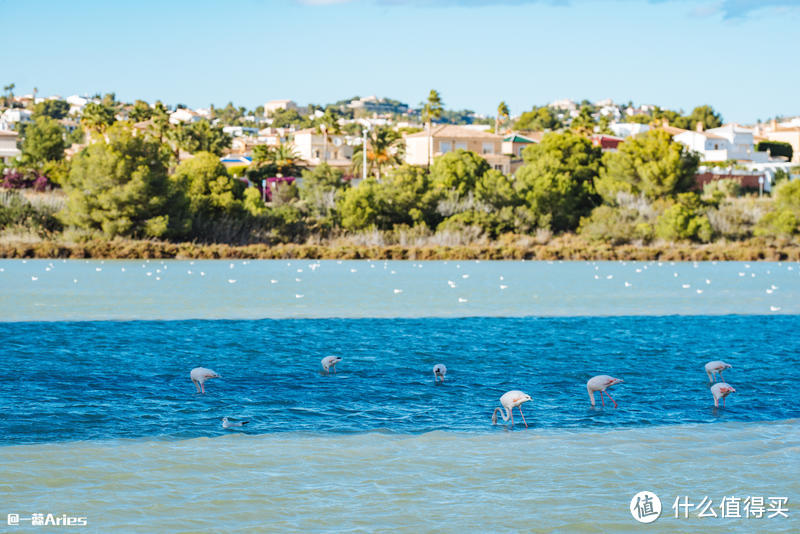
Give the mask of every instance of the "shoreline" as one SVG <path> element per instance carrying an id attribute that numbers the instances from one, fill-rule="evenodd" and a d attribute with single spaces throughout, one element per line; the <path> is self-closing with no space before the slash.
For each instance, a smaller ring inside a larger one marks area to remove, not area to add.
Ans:
<path id="1" fill-rule="evenodd" d="M 332 243 L 323 245 L 307 244 L 257 244 L 236 246 L 223 244 L 175 243 L 158 241 L 96 240 L 83 243 L 68 243 L 56 241 L 16 242 L 0 243 L 0 259 L 140 259 L 320 259 L 431 260 L 570 260 L 578 261 L 607 260 L 642 261 L 658 260 L 681 261 L 800 261 L 800 244 L 757 239 L 739 242 L 720 242 L 707 244 L 667 243 L 644 245 L 613 245 L 601 243 L 591 243 L 569 238 L 558 238 L 546 244 L 525 244 L 497 242 L 449 246 L 418 246 L 388 245 L 374 246 Z"/>

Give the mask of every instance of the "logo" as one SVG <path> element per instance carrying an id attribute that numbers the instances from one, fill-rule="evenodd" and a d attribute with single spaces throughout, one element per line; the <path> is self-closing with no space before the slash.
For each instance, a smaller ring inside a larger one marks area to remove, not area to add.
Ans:
<path id="1" fill-rule="evenodd" d="M 630 503 L 630 512 L 634 519 L 641 523 L 651 523 L 658 519 L 661 513 L 662 507 L 660 499 L 655 493 L 648 491 L 641 491 L 633 496 Z"/>
<path id="2" fill-rule="evenodd" d="M 9 513 L 11 514 L 7 514 L 7 524 L 10 526 L 15 526 L 19 524 L 19 518 L 20 520 L 19 514 L 13 513 Z"/>

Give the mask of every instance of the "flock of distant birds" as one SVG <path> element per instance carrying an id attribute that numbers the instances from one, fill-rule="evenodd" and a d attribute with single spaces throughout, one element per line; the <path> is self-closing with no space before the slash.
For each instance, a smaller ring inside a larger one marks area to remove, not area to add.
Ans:
<path id="1" fill-rule="evenodd" d="M 731 385 L 723 381 L 722 371 L 732 368 L 730 364 L 718 360 L 708 362 L 704 368 L 711 384 L 710 391 L 713 397 L 715 407 L 719 407 L 719 400 L 722 399 L 724 408 L 726 396 L 736 391 Z M 503 394 L 500 398 L 501 406 L 494 409 L 492 416 L 492 423 L 496 425 L 498 412 L 504 421 L 511 421 L 512 428 L 514 424 L 513 408 L 518 409 L 526 428 L 528 426 L 521 408 L 523 403 L 533 400 L 529 395 L 519 390 L 512 390 Z M 617 403 L 606 389 L 625 381 L 608 375 L 597 375 L 588 380 L 586 385 L 591 405 L 595 407 L 595 392 L 599 392 L 603 408 L 605 406 L 604 395 L 608 396 L 616 409 Z M 198 367 L 191 370 L 190 377 L 196 388 L 198 393 L 205 394 L 204 383 L 211 378 L 220 378 L 219 374 L 208 368 Z M 336 373 L 336 364 L 342 361 L 342 357 L 334 356 L 326 356 L 320 361 L 325 374 Z M 440 363 L 433 366 L 434 382 L 444 382 L 448 367 Z M 222 427 L 226 429 L 245 426 L 249 421 L 231 422 L 228 417 L 222 417 Z M 716 382 L 718 374 L 720 381 Z"/>

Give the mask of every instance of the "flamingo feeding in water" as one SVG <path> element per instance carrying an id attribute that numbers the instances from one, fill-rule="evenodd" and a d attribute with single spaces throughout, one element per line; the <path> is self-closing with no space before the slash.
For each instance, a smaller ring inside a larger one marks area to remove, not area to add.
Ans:
<path id="1" fill-rule="evenodd" d="M 725 405 L 725 397 L 731 393 L 736 391 L 733 387 L 728 384 L 724 382 L 720 382 L 711 386 L 710 390 L 714 398 L 714 403 L 715 407 L 719 407 L 719 399 L 722 398 L 723 402 L 723 408 Z"/>
<path id="2" fill-rule="evenodd" d="M 615 408 L 617 407 L 617 403 L 606 390 L 608 388 L 618 383 L 625 382 L 621 379 L 615 378 L 608 375 L 599 375 L 590 379 L 587 383 L 587 390 L 590 398 L 591 406 L 595 406 L 594 392 L 598 390 L 601 394 L 601 401 L 604 408 L 604 394 L 608 396 L 613 403 Z"/>
<path id="3" fill-rule="evenodd" d="M 433 368 L 433 372 L 435 379 L 435 384 L 440 378 L 443 383 L 444 381 L 447 370 L 446 366 L 443 364 L 436 364 Z"/>
<path id="4" fill-rule="evenodd" d="M 213 370 L 201 367 L 198 367 L 191 370 L 190 375 L 192 381 L 196 387 L 198 392 L 205 393 L 204 388 L 204 382 L 209 379 L 214 378 L 220 378 L 220 375 Z"/>
<path id="5" fill-rule="evenodd" d="M 507 392 L 501 396 L 500 401 L 502 407 L 496 407 L 493 413 L 492 418 L 493 425 L 497 423 L 497 412 L 499 411 L 504 421 L 508 421 L 510 417 L 512 426 L 514 425 L 513 408 L 517 407 L 519 410 L 526 428 L 528 427 L 520 406 L 524 403 L 532 400 L 530 396 L 519 390 L 513 390 Z"/>
<path id="6" fill-rule="evenodd" d="M 330 374 L 330 368 L 333 368 L 334 373 L 336 373 L 336 369 L 335 365 L 343 359 L 336 356 L 326 356 L 321 360 L 321 364 L 326 374 Z"/>
<path id="7" fill-rule="evenodd" d="M 727 369 L 732 368 L 732 366 L 723 361 L 712 361 L 705 364 L 705 370 L 709 378 L 709 383 L 714 383 L 716 378 L 715 374 L 719 373 L 720 380 L 724 380 L 724 377 L 722 376 L 722 372 Z"/>

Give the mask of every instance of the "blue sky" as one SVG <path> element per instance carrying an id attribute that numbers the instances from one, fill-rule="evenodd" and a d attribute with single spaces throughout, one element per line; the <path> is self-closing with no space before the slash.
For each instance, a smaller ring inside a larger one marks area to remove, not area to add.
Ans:
<path id="1" fill-rule="evenodd" d="M 113 2 L 94 0 L 54 1 L 0 0 L 4 23 L 0 38 L 0 84 L 16 83 L 18 95 L 38 87 L 40 95 L 115 92 L 121 100 L 142 99 L 198 107 L 231 102 L 253 108 L 271 99 L 290 98 L 301 104 L 330 102 L 356 95 L 389 96 L 417 106 L 434 87 L 442 94 L 446 107 L 492 114 L 503 99 L 514 114 L 560 98 L 597 100 L 610 97 L 619 102 L 651 103 L 687 111 L 696 105 L 711 103 L 727 120 L 745 123 L 772 116 L 800 114 L 800 66 L 796 55 L 800 47 L 800 2 L 793 0 L 500 0 L 314 0 L 162 1 Z"/>

